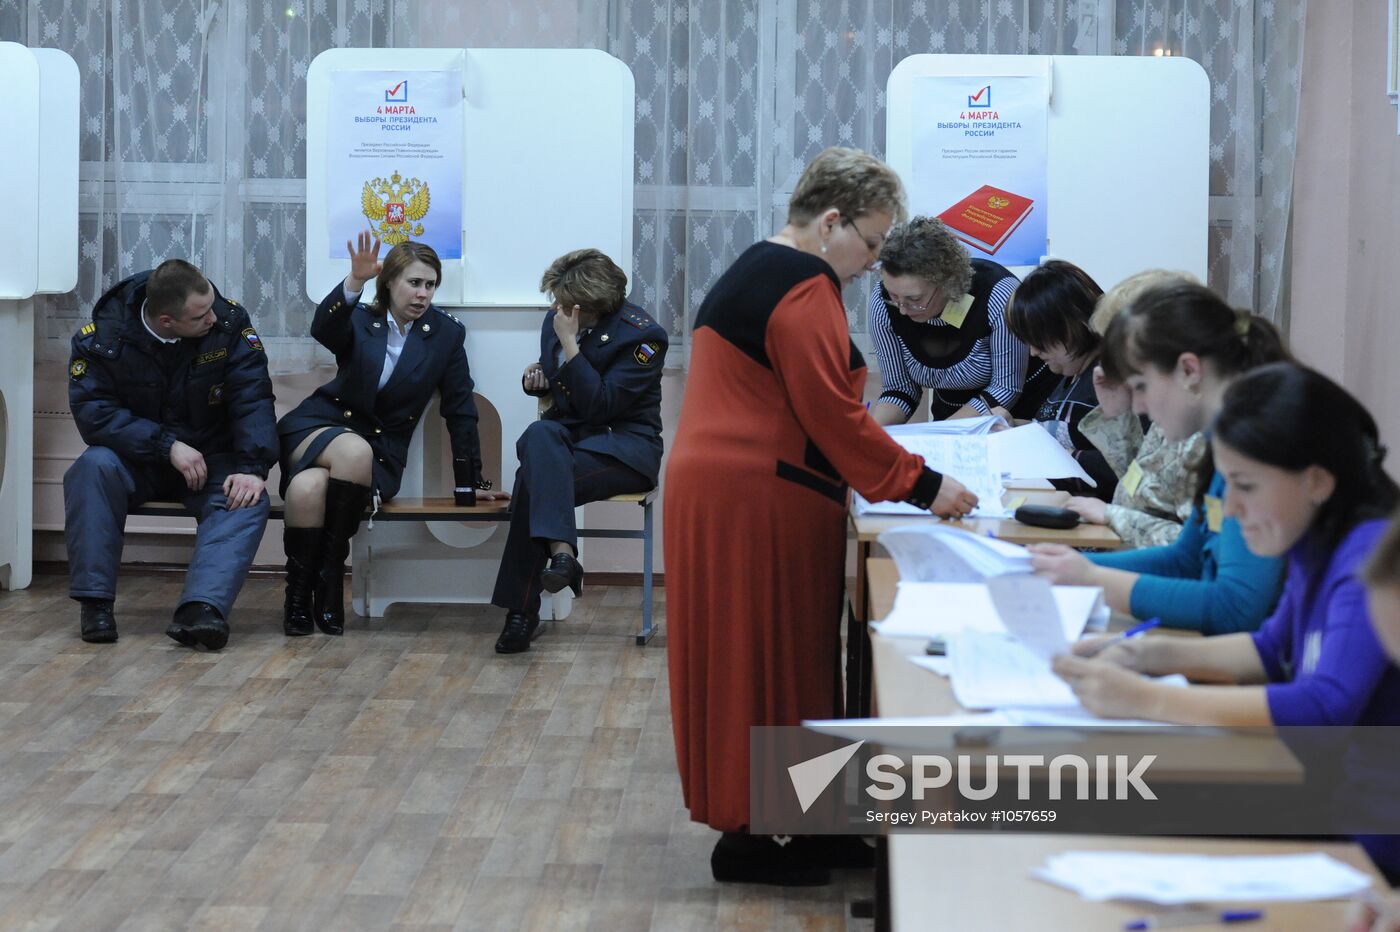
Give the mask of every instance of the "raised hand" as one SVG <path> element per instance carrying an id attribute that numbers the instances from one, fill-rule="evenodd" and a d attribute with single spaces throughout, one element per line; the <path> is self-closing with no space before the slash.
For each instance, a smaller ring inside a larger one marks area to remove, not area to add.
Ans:
<path id="1" fill-rule="evenodd" d="M 351 261 L 351 269 L 345 283 L 347 292 L 362 292 L 365 283 L 378 275 L 383 266 L 378 260 L 381 243 L 380 239 L 366 230 L 359 233 L 355 243 L 347 241 L 347 248 Z"/>

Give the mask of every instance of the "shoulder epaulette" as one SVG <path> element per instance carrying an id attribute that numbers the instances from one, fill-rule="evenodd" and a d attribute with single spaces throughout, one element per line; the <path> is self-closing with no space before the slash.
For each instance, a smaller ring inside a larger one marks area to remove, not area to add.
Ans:
<path id="1" fill-rule="evenodd" d="M 624 307 L 621 313 L 624 320 L 628 323 L 640 329 L 644 329 L 652 325 L 653 321 L 645 314 L 630 308 Z"/>

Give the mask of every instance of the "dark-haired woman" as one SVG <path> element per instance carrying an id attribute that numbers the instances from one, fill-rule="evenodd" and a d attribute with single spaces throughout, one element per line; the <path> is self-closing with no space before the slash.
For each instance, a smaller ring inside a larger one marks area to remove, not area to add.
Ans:
<path id="1" fill-rule="evenodd" d="M 1102 337 L 1089 323 L 1103 290 L 1086 272 L 1070 262 L 1051 260 L 1029 273 L 1013 294 L 1005 310 L 1008 330 L 1028 348 L 1031 356 L 1041 361 L 1059 379 L 1039 409 L 1028 419 L 1041 424 L 1070 453 L 1096 484 L 1090 485 L 1079 479 L 1055 480 L 1053 485 L 1062 490 L 1111 502 L 1118 478 L 1099 448 L 1079 430 L 1079 422 L 1099 404 L 1091 375 L 1098 361 Z M 1012 420 L 1013 413 L 999 406 L 992 411 Z"/>
<path id="2" fill-rule="evenodd" d="M 1077 649 L 1094 657 L 1057 657 L 1055 667 L 1089 710 L 1106 717 L 1138 717 L 1191 725 L 1249 726 L 1400 725 L 1400 670 L 1389 661 L 1371 625 L 1360 570 L 1382 535 L 1400 492 L 1384 471 L 1376 423 L 1356 399 L 1325 376 L 1291 363 L 1277 363 L 1244 374 L 1227 389 L 1211 436 L 1215 464 L 1227 480 L 1224 511 L 1238 521 L 1250 550 L 1262 557 L 1287 559 L 1287 572 L 1280 604 L 1257 631 L 1204 639 L 1153 637 L 1120 640 L 1095 655 L 1101 638 Z M 1376 775 L 1366 748 L 1354 748 L 1345 761 L 1349 788 L 1372 798 Z M 1182 688 L 1156 683 L 1147 677 L 1180 672 L 1210 685 Z M 1374 855 L 1395 848 L 1387 840 L 1362 838 Z M 1381 797 L 1393 797 L 1394 773 L 1390 773 Z"/>
<path id="3" fill-rule="evenodd" d="M 1059 584 L 1102 585 L 1111 608 L 1142 618 L 1158 618 L 1166 625 L 1215 634 L 1255 630 L 1275 605 L 1282 566 L 1278 558 L 1256 555 L 1246 546 L 1238 521 L 1223 512 L 1225 478 L 1215 471 L 1177 540 L 1166 546 L 1086 556 L 1061 545 L 1045 544 L 1031 547 L 1033 567 Z M 1278 332 L 1264 319 L 1232 309 L 1206 287 L 1183 282 L 1148 290 L 1115 318 L 1104 336 L 1103 368 L 1109 379 L 1130 385 L 1136 410 L 1149 416 L 1172 442 L 1207 429 L 1220 409 L 1221 399 L 1233 380 L 1256 366 L 1286 357 Z"/>
<path id="4" fill-rule="evenodd" d="M 1033 416 L 1058 380 L 1044 364 L 1030 365 L 1026 347 L 1007 329 L 1004 310 L 1019 280 L 996 262 L 972 258 L 941 220 L 918 216 L 891 232 L 880 253 L 881 284 L 873 292 L 869 310 L 871 334 L 879 362 L 883 387 L 871 414 L 883 425 L 906 423 L 921 402 L 924 389 L 931 389 L 931 419 L 985 415 L 999 405 L 1020 419 Z"/>
<path id="5" fill-rule="evenodd" d="M 284 632 L 289 636 L 310 635 L 314 626 L 329 634 L 343 634 L 344 560 L 372 495 L 384 502 L 397 494 L 414 430 L 434 392 L 441 391 L 441 412 L 450 433 L 457 485 L 489 490 L 490 485 L 482 476 L 476 409 L 461 323 L 431 304 L 441 277 L 441 262 L 429 245 L 407 241 L 392 248 L 381 265 L 378 259 L 381 242 L 365 231 L 350 245 L 351 272 L 317 307 L 310 334 L 337 357 L 338 373 L 279 421 L 282 472 L 281 491 L 286 503 L 284 541 L 287 557 L 287 585 L 284 606 Z M 369 279 L 376 279 L 375 301 L 367 306 L 357 302 Z"/>

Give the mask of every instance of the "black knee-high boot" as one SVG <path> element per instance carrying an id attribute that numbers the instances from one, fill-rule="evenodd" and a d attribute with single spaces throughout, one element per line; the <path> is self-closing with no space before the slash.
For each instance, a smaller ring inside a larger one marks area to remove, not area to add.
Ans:
<path id="1" fill-rule="evenodd" d="M 350 542 L 358 528 L 371 495 L 371 488 L 348 481 L 330 478 L 327 486 L 320 567 L 316 596 L 315 624 L 326 634 L 342 635 L 344 627 L 343 587 L 345 571 L 344 563 L 349 553 Z"/>
<path id="2" fill-rule="evenodd" d="M 284 547 L 286 554 L 286 589 L 284 603 L 284 632 L 288 637 L 307 636 L 314 632 L 314 615 L 313 594 L 316 587 L 320 565 L 320 548 L 323 532 L 322 528 L 301 528 L 286 526 L 284 530 Z"/>

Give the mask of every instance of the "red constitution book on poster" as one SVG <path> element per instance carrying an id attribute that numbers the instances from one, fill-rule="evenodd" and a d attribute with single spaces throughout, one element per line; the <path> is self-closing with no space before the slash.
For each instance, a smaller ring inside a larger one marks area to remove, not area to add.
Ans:
<path id="1" fill-rule="evenodd" d="M 1033 200 L 990 185 L 985 185 L 938 215 L 959 239 L 989 254 L 993 254 L 999 249 L 1030 213 L 1034 204 Z"/>

